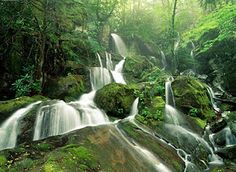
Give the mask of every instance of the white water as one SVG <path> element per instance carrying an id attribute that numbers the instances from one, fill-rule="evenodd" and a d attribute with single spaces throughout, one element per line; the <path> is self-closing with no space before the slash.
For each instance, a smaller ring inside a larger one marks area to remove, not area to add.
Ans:
<path id="1" fill-rule="evenodd" d="M 34 136 L 34 140 L 37 140 L 52 136 L 63 134 L 73 130 L 83 128 L 89 126 L 95 126 L 104 124 L 108 124 L 110 123 L 109 119 L 105 113 L 105 112 L 101 110 L 95 105 L 94 100 L 95 95 L 97 90 L 108 84 L 112 82 L 112 79 L 110 73 L 110 69 L 115 82 L 125 84 L 125 82 L 122 75 L 122 71 L 125 60 L 121 60 L 121 62 L 117 64 L 114 71 L 112 71 L 112 66 L 113 66 L 110 54 L 106 53 L 106 68 L 103 67 L 101 56 L 98 53 L 97 56 L 99 61 L 100 67 L 92 67 L 90 70 L 90 80 L 92 88 L 91 93 L 83 94 L 78 101 L 74 101 L 69 103 L 65 103 L 64 101 L 58 101 L 55 103 L 41 107 L 37 115 L 36 123 L 35 127 Z"/>
<path id="2" fill-rule="evenodd" d="M 173 91 L 171 86 L 171 82 L 173 81 L 169 80 L 165 83 L 165 89 L 166 103 L 167 105 L 171 105 L 171 106 L 175 107 L 175 103 Z"/>
<path id="3" fill-rule="evenodd" d="M 124 58 L 127 56 L 127 50 L 124 42 L 119 35 L 118 35 L 114 33 L 111 34 L 111 35 L 114 41 L 117 52 Z"/>
<path id="4" fill-rule="evenodd" d="M 121 60 L 115 67 L 115 70 L 113 71 L 111 71 L 113 78 L 117 84 L 118 83 L 126 84 L 125 80 L 124 80 L 122 72 L 125 61 L 125 59 Z"/>
<path id="5" fill-rule="evenodd" d="M 163 68 L 161 69 L 165 70 L 167 66 L 167 63 L 165 55 L 163 51 L 161 51 L 162 62 Z"/>
<path id="6" fill-rule="evenodd" d="M 209 134 L 209 138 L 211 142 L 214 147 L 215 151 L 216 150 L 223 148 L 219 146 L 215 143 L 215 138 L 217 134 L 220 134 L 224 136 L 224 138 L 220 138 L 225 140 L 225 144 L 224 147 L 230 147 L 236 145 L 236 137 L 233 135 L 231 130 L 229 126 L 226 126 L 225 128 L 217 133 L 215 133 Z M 209 125 L 208 127 L 208 132 L 209 130 Z"/>
<path id="7" fill-rule="evenodd" d="M 18 125 L 20 120 L 26 115 L 27 115 L 27 113 L 31 111 L 34 106 L 40 103 L 41 103 L 41 101 L 37 101 L 37 102 L 31 104 L 24 108 L 22 108 L 18 110 L 14 113 L 11 116 L 11 117 L 6 120 L 0 127 L 0 150 L 7 149 L 7 148 L 11 148 L 15 147 L 17 141 L 17 137 L 20 131 L 18 130 L 20 130 Z"/>
<path id="8" fill-rule="evenodd" d="M 146 160 L 159 172 L 170 172 L 171 170 L 166 166 L 162 163 L 160 161 L 155 155 L 145 148 L 134 141 L 132 139 L 132 144 L 123 133 L 117 126 L 117 124 L 120 120 L 114 122 L 116 128 L 119 133 L 125 141 L 127 143 L 137 151 L 142 158 Z M 135 117 L 138 113 L 138 108 L 139 98 L 136 98 L 132 105 L 130 113 L 130 115 L 124 119 L 122 120 L 124 121 L 128 120 L 129 121 L 135 125 L 140 129 L 144 131 L 146 131 L 137 124 L 136 123 L 134 119 L 135 119 Z M 151 133 L 146 132 L 149 134 Z"/>
<path id="9" fill-rule="evenodd" d="M 214 101 L 215 97 L 215 95 L 211 87 L 209 86 L 208 85 L 207 90 L 208 91 L 210 98 L 211 102 L 213 107 L 216 112 L 220 112 L 220 110 L 217 106 L 216 102 Z"/>

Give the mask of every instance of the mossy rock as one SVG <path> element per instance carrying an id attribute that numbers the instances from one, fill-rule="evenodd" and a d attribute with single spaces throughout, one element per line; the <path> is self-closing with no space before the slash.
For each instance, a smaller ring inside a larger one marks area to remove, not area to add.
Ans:
<path id="1" fill-rule="evenodd" d="M 136 116 L 136 119 L 140 122 L 146 125 L 151 125 L 153 127 L 157 126 L 160 120 L 161 122 L 164 118 L 164 114 L 165 102 L 161 96 L 156 96 L 143 108 L 142 105 L 140 105 L 139 110 L 139 115 Z"/>
<path id="2" fill-rule="evenodd" d="M 103 109 L 108 115 L 116 117 L 123 118 L 129 115 L 131 107 L 136 97 L 135 93 L 137 92 L 137 88 L 133 86 L 126 85 L 117 83 L 112 83 L 105 86 L 101 89 L 97 91 L 95 98 L 95 102 L 98 106 L 98 107 Z"/>
<path id="3" fill-rule="evenodd" d="M 49 172 L 60 171 L 60 172 L 65 171 L 98 171 L 99 165 L 98 167 L 97 161 L 92 152 L 85 147 L 76 145 L 68 145 L 52 152 L 45 157 L 45 162 L 42 166 L 43 171 L 45 172 Z"/>
<path id="4" fill-rule="evenodd" d="M 65 77 L 61 77 L 54 79 L 49 79 L 44 88 L 43 93 L 49 97 L 55 99 L 62 99 L 66 101 L 71 101 L 79 98 L 80 95 L 85 92 L 84 80 L 82 76 L 80 75 L 73 75 L 69 74 L 69 75 Z"/>
<path id="5" fill-rule="evenodd" d="M 46 100 L 47 98 L 42 96 L 36 95 L 38 96 L 28 97 L 26 96 L 6 101 L 0 103 L 0 123 L 7 118 L 14 112 L 19 109 L 24 107 L 34 102 L 41 100 Z"/>
<path id="6" fill-rule="evenodd" d="M 179 76 L 173 81 L 172 86 L 175 98 L 177 108 L 181 109 L 181 110 L 189 115 L 203 119 L 211 120 L 214 116 L 215 114 L 210 100 L 208 96 L 207 88 L 205 84 L 194 78 L 185 76 Z"/>
<path id="7" fill-rule="evenodd" d="M 226 119 L 229 126 L 232 132 L 235 136 L 236 138 L 236 112 L 232 112 L 227 115 L 229 117 Z"/>

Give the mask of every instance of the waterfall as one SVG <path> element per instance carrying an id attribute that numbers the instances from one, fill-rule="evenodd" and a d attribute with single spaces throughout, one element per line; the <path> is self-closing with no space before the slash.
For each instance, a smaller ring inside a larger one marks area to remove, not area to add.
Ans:
<path id="1" fill-rule="evenodd" d="M 15 147 L 17 141 L 17 137 L 20 131 L 19 127 L 18 125 L 20 120 L 31 111 L 34 107 L 36 105 L 40 103 L 41 103 L 41 101 L 37 101 L 37 102 L 31 104 L 24 108 L 22 108 L 18 110 L 9 117 L 0 127 L 0 150 L 7 149 L 7 148 L 11 148 Z"/>
<path id="2" fill-rule="evenodd" d="M 113 66 L 110 53 L 106 53 L 106 68 L 102 67 L 104 66 L 102 62 L 101 56 L 97 53 L 97 57 L 99 61 L 100 67 L 94 67 L 90 68 L 90 82 L 93 90 L 89 93 L 82 95 L 78 101 L 74 101 L 69 103 L 65 103 L 64 101 L 58 101 L 55 103 L 41 107 L 37 115 L 34 134 L 34 140 L 39 140 L 51 136 L 63 134 L 68 132 L 72 130 L 83 128 L 89 126 L 94 126 L 99 125 L 106 124 L 110 123 L 108 118 L 106 114 L 95 105 L 94 100 L 95 95 L 97 90 L 108 84 L 112 82 L 112 79 L 110 73 L 111 72 L 115 82 L 125 84 L 122 73 L 121 74 L 125 60 L 124 59 L 119 62 L 116 66 L 114 72 L 112 69 Z"/>
<path id="3" fill-rule="evenodd" d="M 173 82 L 173 77 L 169 78 L 165 84 L 165 94 L 166 98 L 165 113 L 166 122 L 165 127 L 172 135 L 172 137 L 176 137 L 178 141 L 178 143 L 182 143 L 183 142 L 188 144 L 197 143 L 198 143 L 204 146 L 206 150 L 210 151 L 209 160 L 209 164 L 223 164 L 223 162 L 221 158 L 215 154 L 211 146 L 202 138 L 196 134 L 190 131 L 182 126 L 182 123 L 184 123 L 184 118 L 183 118 L 181 113 L 175 108 L 175 103 L 173 91 L 171 85 L 172 80 Z M 187 162 L 190 160 L 186 159 L 186 170 L 188 167 L 188 165 L 191 165 L 191 162 Z M 184 153 L 184 157 L 186 158 L 191 157 L 191 155 Z M 186 152 L 182 149 L 178 149 L 182 151 L 181 152 Z"/>
<path id="4" fill-rule="evenodd" d="M 118 83 L 126 84 L 125 80 L 124 80 L 122 72 L 125 61 L 125 59 L 121 60 L 115 67 L 115 70 L 113 71 L 111 71 L 113 78 L 117 84 Z"/>
<path id="5" fill-rule="evenodd" d="M 217 106 L 216 102 L 214 101 L 215 97 L 215 95 L 211 87 L 209 86 L 207 86 L 207 90 L 210 98 L 210 100 L 214 109 L 216 112 L 220 112 L 220 110 Z"/>
<path id="6" fill-rule="evenodd" d="M 161 51 L 161 53 L 162 61 L 161 59 L 163 67 L 162 69 L 165 70 L 167 66 L 167 63 L 165 55 L 163 51 Z"/>
<path id="7" fill-rule="evenodd" d="M 169 168 L 162 163 L 161 162 L 154 154 L 145 148 L 134 141 L 135 140 L 130 141 L 129 139 L 117 125 L 121 120 L 119 120 L 114 122 L 116 128 L 120 135 L 126 143 L 130 146 L 145 160 L 153 166 L 156 171 L 158 171 L 163 172 L 161 171 L 170 172 L 171 170 Z M 134 119 L 135 119 L 135 117 L 138 113 L 138 108 L 139 98 L 136 98 L 133 103 L 131 108 L 130 115 L 121 121 L 129 121 L 135 125 L 137 127 L 142 130 L 145 130 L 137 124 Z"/>
<path id="8" fill-rule="evenodd" d="M 113 68 L 112 57 L 110 53 L 105 52 L 106 60 L 106 68 L 109 70 L 113 70 Z"/>
<path id="9" fill-rule="evenodd" d="M 124 58 L 127 56 L 127 50 L 125 44 L 119 35 L 115 34 L 116 33 L 112 33 L 111 35 L 114 41 L 117 52 Z"/>
<path id="10" fill-rule="evenodd" d="M 101 55 L 97 54 L 98 60 L 99 58 L 100 67 L 92 67 L 90 70 L 90 82 L 93 90 L 89 93 L 82 95 L 78 101 L 74 101 L 69 103 L 65 103 L 64 101 L 59 101 L 55 103 L 41 107 L 37 115 L 36 123 L 35 127 L 34 136 L 34 140 L 37 140 L 52 136 L 66 133 L 72 130 L 83 128 L 89 126 L 93 126 L 105 124 L 109 123 L 109 119 L 105 113 L 101 109 L 97 108 L 94 102 L 94 98 L 97 90 L 108 84 L 112 82 L 109 70 L 103 67 L 102 61 L 100 56 Z"/>
<path id="11" fill-rule="evenodd" d="M 92 88 L 92 90 L 96 90 L 100 89 L 104 86 L 112 82 L 112 80 L 109 70 L 105 69 L 107 68 L 96 67 L 92 67 L 91 69 L 90 67 L 90 80 Z"/>
<path id="12" fill-rule="evenodd" d="M 167 82 L 165 84 L 165 90 L 166 104 L 171 106 L 175 107 L 175 103 L 173 91 L 171 85 L 171 83 L 173 79 L 172 77 L 170 78 L 169 78 Z"/>

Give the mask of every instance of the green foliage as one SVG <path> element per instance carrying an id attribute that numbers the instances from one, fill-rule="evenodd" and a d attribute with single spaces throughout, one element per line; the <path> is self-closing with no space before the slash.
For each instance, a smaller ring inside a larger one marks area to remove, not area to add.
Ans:
<path id="1" fill-rule="evenodd" d="M 196 108 L 193 108 L 189 110 L 189 112 L 190 116 L 195 117 L 197 117 L 197 115 L 199 112 L 200 111 Z"/>
<path id="2" fill-rule="evenodd" d="M 33 76 L 34 70 L 34 66 L 30 66 L 26 68 L 24 68 L 24 72 L 25 74 L 23 75 L 12 84 L 12 90 L 16 92 L 16 97 L 32 95 L 33 94 L 39 94 L 41 92 L 41 88 L 40 81 L 35 79 L 34 78 L 34 74 Z"/>
<path id="3" fill-rule="evenodd" d="M 236 16 L 235 12 L 236 8 L 236 5 L 228 5 L 223 8 L 212 13 L 203 18 L 196 27 L 184 35 L 184 40 L 186 44 L 192 40 L 201 43 L 199 44 L 200 52 L 206 52 L 210 50 L 214 45 L 216 43 L 229 39 L 236 39 L 236 34 L 235 32 L 236 28 L 236 24 L 234 21 L 236 20 Z"/>
<path id="4" fill-rule="evenodd" d="M 0 155 L 0 167 L 4 167 L 6 165 L 7 161 L 6 157 L 2 155 Z"/>

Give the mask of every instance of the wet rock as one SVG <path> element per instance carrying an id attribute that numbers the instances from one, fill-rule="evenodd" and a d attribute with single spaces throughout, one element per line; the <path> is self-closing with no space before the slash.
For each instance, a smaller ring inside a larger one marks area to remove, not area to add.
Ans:
<path id="1" fill-rule="evenodd" d="M 224 128 L 226 127 L 227 123 L 225 119 L 223 118 L 220 119 L 216 121 L 211 124 L 210 125 L 210 130 L 214 133 L 218 132 Z"/>
<path id="2" fill-rule="evenodd" d="M 216 151 L 217 154 L 224 158 L 230 159 L 236 161 L 236 145 L 232 145 L 234 146 L 230 146 L 223 148 L 222 148 Z"/>
<path id="3" fill-rule="evenodd" d="M 116 83 L 112 83 L 105 86 L 101 89 L 97 91 L 95 98 L 95 102 L 98 106 L 98 107 L 103 109 L 108 115 L 116 117 L 123 118 L 129 115 L 131 107 L 136 97 L 135 93 L 137 89 L 128 85 L 120 84 Z"/>
<path id="4" fill-rule="evenodd" d="M 171 147 L 161 142 L 156 140 L 142 132 L 129 124 L 119 127 L 126 128 L 123 132 L 129 132 L 129 135 L 137 132 L 137 137 L 131 139 L 127 136 L 127 140 L 122 136 L 115 126 L 111 125 L 93 127 L 89 127 L 74 131 L 61 136 L 55 136 L 43 140 L 22 144 L 15 148 L 10 150 L 5 150 L 0 152 L 0 166 L 3 171 L 39 171 L 39 169 L 46 172 L 49 171 L 91 171 L 155 171 L 155 168 L 151 164 L 148 157 L 140 156 L 141 151 L 137 151 L 135 147 L 132 144 L 132 139 L 137 140 L 137 142 L 148 149 L 153 149 L 154 155 L 158 157 L 160 163 L 162 163 L 173 171 L 184 171 L 184 163 L 178 156 L 175 150 Z M 130 140 L 130 144 L 126 141 Z"/>
<path id="5" fill-rule="evenodd" d="M 215 115 L 214 111 L 212 107 L 211 102 L 208 96 L 208 91 L 207 93 L 206 85 L 198 80 L 191 77 L 183 76 L 179 76 L 173 81 L 172 86 L 175 98 L 177 108 L 181 109 L 182 111 L 191 116 L 196 117 L 203 119 L 211 120 Z"/>
<path id="6" fill-rule="evenodd" d="M 25 97 L 27 96 L 23 97 L 21 97 L 14 99 L 6 101 L 0 103 L 0 124 L 14 112 L 19 109 L 24 107 L 30 104 L 31 103 L 41 100 L 45 100 L 48 99 L 42 96 Z"/>
<path id="7" fill-rule="evenodd" d="M 69 75 L 65 77 L 61 77 L 54 79 L 48 79 L 48 80 L 45 85 L 44 90 L 44 94 L 53 99 L 62 99 L 66 101 L 70 101 L 73 100 L 78 99 L 80 95 L 85 92 L 86 89 L 84 83 L 84 78 L 80 75 L 73 75 L 69 74 Z"/>

